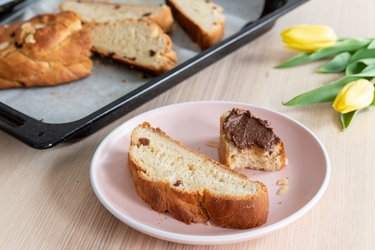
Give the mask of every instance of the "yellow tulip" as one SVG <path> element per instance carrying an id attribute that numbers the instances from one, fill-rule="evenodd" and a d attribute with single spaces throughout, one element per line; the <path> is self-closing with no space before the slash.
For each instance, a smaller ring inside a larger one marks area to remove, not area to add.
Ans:
<path id="1" fill-rule="evenodd" d="M 370 81 L 363 79 L 358 80 L 348 84 L 341 89 L 335 100 L 333 104 L 333 108 L 337 111 L 344 114 L 352 111 L 367 107 L 372 103 L 374 96 L 374 86 Z"/>
<path id="2" fill-rule="evenodd" d="M 281 33 L 281 37 L 286 44 L 286 47 L 291 49 L 298 50 L 306 52 L 312 52 L 316 50 L 321 48 L 333 46 L 337 42 L 337 37 L 333 29 L 328 26 L 322 25 L 298 25 L 293 27 L 292 27 L 285 30 Z"/>

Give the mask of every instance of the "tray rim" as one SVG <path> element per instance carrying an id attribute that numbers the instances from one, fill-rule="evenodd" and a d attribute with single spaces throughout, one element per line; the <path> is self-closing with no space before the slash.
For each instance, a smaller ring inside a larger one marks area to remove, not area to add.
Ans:
<path id="1" fill-rule="evenodd" d="M 88 136 L 93 133 L 148 101 L 181 82 L 195 73 L 210 65 L 221 58 L 249 42 L 272 28 L 278 18 L 299 6 L 309 0 L 291 0 L 291 1 L 269 13 L 267 13 L 257 20 L 246 25 L 239 31 L 210 48 L 199 53 L 193 57 L 182 63 L 175 68 L 147 82 L 141 86 L 88 115 L 80 119 L 71 122 L 63 123 L 48 123 L 37 120 L 1 102 L 0 103 L 0 129 L 31 147 L 38 149 L 47 149 L 55 146 L 64 141 L 77 139 Z M 23 11 L 33 3 L 42 0 L 30 0 L 29 4 L 25 4 L 25 7 L 8 16 L 7 19 Z"/>

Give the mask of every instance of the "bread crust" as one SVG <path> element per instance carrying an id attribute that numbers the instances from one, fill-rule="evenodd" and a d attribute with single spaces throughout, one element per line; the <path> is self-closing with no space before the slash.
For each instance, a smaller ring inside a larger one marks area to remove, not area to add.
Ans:
<path id="1" fill-rule="evenodd" d="M 65 83 L 85 77 L 91 74 L 92 68 L 92 63 L 90 59 L 90 55 L 91 41 L 89 32 L 82 28 L 80 20 L 77 15 L 72 12 L 60 12 L 62 13 L 40 15 L 22 23 L 15 23 L 7 27 L 2 26 L 2 32 L 0 32 L 0 44 L 10 44 L 0 51 L 0 88 L 32 87 L 35 86 L 50 86 Z"/>
<path id="2" fill-rule="evenodd" d="M 173 25 L 173 18 L 171 10 L 169 6 L 165 5 L 160 5 L 161 8 L 162 6 L 162 11 L 156 14 L 150 15 L 149 16 L 141 17 L 140 19 L 150 20 L 157 24 L 164 32 L 168 32 L 172 31 Z M 123 8 L 130 8 L 134 6 L 138 7 L 142 6 L 142 4 L 127 3 L 121 3 L 101 2 L 85 2 L 81 4 L 90 4 L 101 5 L 112 6 L 116 9 Z M 74 12 L 74 10 L 67 8 L 66 3 L 67 2 L 64 2 L 60 5 L 60 9 L 64 11 L 69 10 Z M 81 16 L 82 22 L 85 23 L 96 23 L 96 22 L 92 20 L 88 20 L 83 16 Z M 146 6 L 147 6 L 147 4 L 143 4 Z M 120 20 L 115 20 L 118 21 L 122 21 Z"/>
<path id="3" fill-rule="evenodd" d="M 175 218 L 187 224 L 194 223 L 201 223 L 210 220 L 217 225 L 223 227 L 241 229 L 246 229 L 256 227 L 265 223 L 267 219 L 269 206 L 268 193 L 266 186 L 259 182 L 257 182 L 260 188 L 256 195 L 252 196 L 228 196 L 218 195 L 207 189 L 202 190 L 195 192 L 188 192 L 177 188 L 166 181 L 154 181 L 147 178 L 140 166 L 138 166 L 129 149 L 128 160 L 128 165 L 137 192 L 141 199 L 148 204 L 155 210 L 159 212 L 168 212 Z M 195 154 L 200 157 L 204 157 L 208 161 L 212 162 L 219 168 L 226 168 L 220 164 L 186 147 L 179 142 L 174 140 L 159 129 L 153 129 L 147 121 L 139 126 L 143 126 L 152 129 L 169 140 L 173 141 L 185 149 Z M 228 170 L 240 177 L 246 179 L 248 177 L 230 170 Z M 132 134 L 131 143 L 135 147 L 137 143 Z"/>
<path id="4" fill-rule="evenodd" d="M 226 136 L 224 131 L 223 126 L 225 119 L 229 113 L 227 110 L 220 118 L 220 127 L 219 150 L 219 158 L 221 163 L 236 171 L 243 168 L 249 168 L 255 170 L 274 171 L 278 171 L 283 169 L 288 163 L 287 157 L 283 142 L 281 140 L 271 149 L 272 153 L 268 153 L 268 152 L 254 145 L 249 149 L 248 148 L 242 149 L 237 148 L 232 141 L 228 140 L 227 136 Z M 252 164 L 249 166 L 249 159 L 251 159 Z"/>
<path id="5" fill-rule="evenodd" d="M 112 51 L 106 51 L 96 47 L 94 43 L 92 50 L 103 56 L 111 58 L 124 63 L 128 65 L 133 68 L 139 69 L 150 73 L 154 75 L 159 75 L 168 71 L 175 67 L 177 63 L 177 56 L 175 51 L 173 51 L 173 46 L 171 38 L 166 34 L 162 30 L 160 27 L 151 21 L 142 19 L 143 20 L 135 20 L 130 19 L 115 23 L 122 23 L 126 26 L 126 23 L 137 22 L 143 22 L 150 26 L 154 28 L 160 37 L 161 36 L 165 39 L 166 43 L 165 50 L 161 54 L 164 59 L 164 63 L 160 65 L 156 66 L 152 65 L 146 65 L 136 60 L 133 60 L 111 52 Z M 107 25 L 111 25 L 111 23 L 105 23 L 101 24 L 91 24 L 87 26 L 91 32 L 97 26 L 103 25 L 103 26 Z"/>
<path id="6" fill-rule="evenodd" d="M 194 42 L 197 43 L 202 50 L 206 49 L 221 41 L 224 35 L 224 31 L 225 21 L 217 22 L 217 26 L 218 28 L 210 32 L 206 31 L 205 29 L 188 16 L 184 14 L 184 10 L 179 7 L 173 0 L 166 0 L 167 5 L 171 8 L 173 15 L 176 20 L 180 25 L 187 33 Z"/>

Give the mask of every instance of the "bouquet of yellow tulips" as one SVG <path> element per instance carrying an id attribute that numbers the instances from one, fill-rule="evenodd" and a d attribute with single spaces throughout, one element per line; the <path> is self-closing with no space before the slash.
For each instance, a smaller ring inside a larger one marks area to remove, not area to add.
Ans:
<path id="1" fill-rule="evenodd" d="M 338 40 L 336 34 L 330 27 L 321 25 L 299 25 L 285 30 L 281 34 L 287 48 L 303 51 L 285 62 L 277 66 L 277 68 L 287 68 L 314 61 L 325 59 L 330 59 L 330 61 L 319 68 L 317 72 L 326 73 L 333 73 L 344 72 L 345 76 L 338 80 L 330 83 L 324 86 L 299 95 L 284 103 L 284 105 L 290 106 L 316 104 L 318 103 L 333 102 L 333 108 L 340 113 L 340 120 L 344 130 L 348 128 L 355 114 L 360 110 L 371 106 L 375 106 L 374 93 L 374 84 L 370 81 L 375 78 L 375 40 L 371 39 L 344 39 Z"/>

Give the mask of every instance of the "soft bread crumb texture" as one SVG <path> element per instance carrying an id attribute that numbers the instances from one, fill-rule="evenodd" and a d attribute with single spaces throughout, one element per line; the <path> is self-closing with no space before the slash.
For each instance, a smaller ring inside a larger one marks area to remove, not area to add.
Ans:
<path id="1" fill-rule="evenodd" d="M 204 189 L 208 189 L 220 195 L 243 196 L 256 194 L 259 190 L 259 186 L 255 183 L 240 177 L 236 174 L 224 168 L 219 167 L 216 163 L 207 160 L 182 147 L 176 147 L 175 143 L 145 128 L 140 128 L 134 131 L 134 139 L 142 141 L 142 138 L 146 138 L 150 141 L 148 146 L 141 143 L 136 147 L 131 147 L 131 152 L 138 166 L 140 166 L 147 178 L 154 180 L 166 181 L 171 185 L 179 189 L 191 192 L 203 192 Z"/>
<path id="2" fill-rule="evenodd" d="M 69 10 L 78 14 L 84 23 L 104 23 L 120 21 L 129 19 L 133 19 L 135 20 L 143 18 L 152 20 L 157 24 L 165 31 L 170 31 L 173 23 L 173 19 L 170 8 L 168 6 L 161 4 L 143 4 L 121 3 L 105 3 L 97 1 L 98 2 L 83 2 L 65 1 L 61 6 L 61 10 Z"/>
<path id="3" fill-rule="evenodd" d="M 212 1 L 200 0 L 175 0 L 173 1 L 177 8 L 180 8 L 188 18 L 189 18 L 209 32 L 213 31 L 220 28 L 220 24 L 225 21 L 225 17 L 223 14 L 223 8 Z"/>
<path id="4" fill-rule="evenodd" d="M 172 43 L 170 39 L 158 26 L 151 22 L 143 20 L 129 20 L 108 24 L 102 24 L 89 26 L 89 28 L 93 44 L 93 49 L 101 54 L 103 54 L 128 63 L 129 64 L 141 67 L 147 70 L 161 73 L 171 69 L 176 65 L 177 58 L 175 53 L 172 49 Z"/>
<path id="5" fill-rule="evenodd" d="M 201 0 L 166 0 L 166 2 L 171 8 L 174 17 L 179 24 L 186 32 L 194 42 L 198 44 L 203 49 L 207 49 L 220 41 L 224 35 L 225 17 L 223 13 L 223 8 L 211 1 Z"/>
<path id="6" fill-rule="evenodd" d="M 142 200 L 151 206 L 151 208 L 159 212 L 168 212 L 175 218 L 187 224 L 193 223 L 203 223 L 209 220 L 218 226 L 231 228 L 246 229 L 260 226 L 266 222 L 269 208 L 268 193 L 266 186 L 259 182 L 249 180 L 246 176 L 239 174 L 212 160 L 192 150 L 170 137 L 158 128 L 152 128 L 149 123 L 145 122 L 136 127 L 131 134 L 131 143 L 128 155 L 128 165 L 136 191 Z"/>

